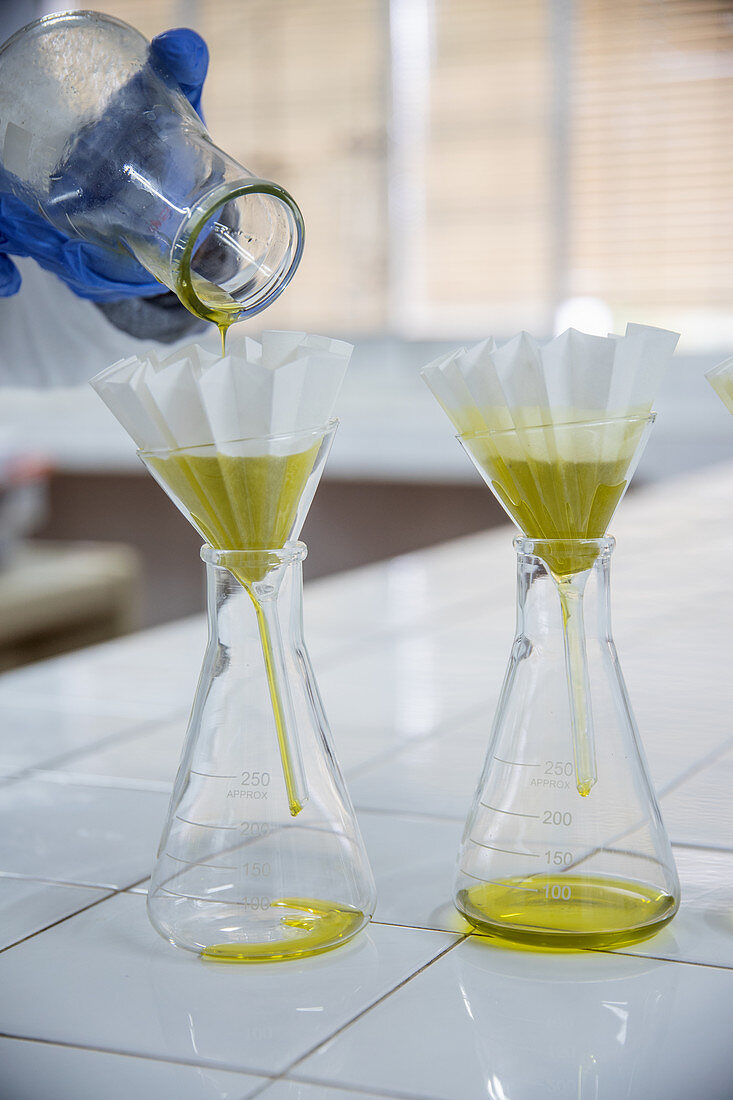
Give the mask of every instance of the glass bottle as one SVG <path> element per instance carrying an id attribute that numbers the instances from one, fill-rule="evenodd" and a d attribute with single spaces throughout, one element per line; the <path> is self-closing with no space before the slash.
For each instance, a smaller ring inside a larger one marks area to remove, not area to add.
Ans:
<path id="1" fill-rule="evenodd" d="M 80 11 L 53 14 L 23 27 L 0 48 L 0 157 L 4 191 L 9 190 L 69 236 L 99 244 L 115 253 L 117 266 L 138 261 L 180 298 L 190 311 L 225 328 L 232 322 L 261 311 L 277 297 L 292 277 L 302 255 L 304 230 L 302 215 L 291 196 L 277 184 L 257 177 L 213 144 L 203 124 L 171 75 L 158 63 L 145 37 L 122 21 L 97 12 Z"/>
<path id="2" fill-rule="evenodd" d="M 332 747 L 328 726 L 304 641 L 302 626 L 302 564 L 307 548 L 298 541 L 279 550 L 221 551 L 205 545 L 201 553 L 207 567 L 209 641 L 148 897 L 148 911 L 152 923 L 166 940 L 210 959 L 247 962 L 292 959 L 319 953 L 347 941 L 368 923 L 376 902 L 374 882 L 352 807 Z M 308 798 L 294 815 L 285 777 L 257 608 L 264 608 L 280 663 L 278 683 L 291 715 L 289 751 L 295 756 Z"/>
<path id="3" fill-rule="evenodd" d="M 464 832 L 458 865 L 455 905 L 479 931 L 514 943 L 546 948 L 598 948 L 623 946 L 651 936 L 675 916 L 681 894 L 671 849 L 650 779 L 611 633 L 609 591 L 609 568 L 614 539 L 543 541 L 519 537 L 514 542 L 518 557 L 517 629 L 484 766 Z M 558 584 L 547 565 L 569 555 L 593 564 L 575 577 L 584 587 L 588 698 L 593 708 L 598 779 L 585 798 L 574 783 L 572 697 L 565 672 L 564 624 Z"/>

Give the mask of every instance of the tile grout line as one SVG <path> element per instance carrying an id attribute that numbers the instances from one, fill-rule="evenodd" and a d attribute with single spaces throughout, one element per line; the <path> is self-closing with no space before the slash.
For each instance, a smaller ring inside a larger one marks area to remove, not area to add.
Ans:
<path id="1" fill-rule="evenodd" d="M 677 777 L 671 780 L 656 792 L 657 797 L 661 800 L 714 762 L 721 756 L 726 754 L 733 746 L 733 735 L 690 766 Z"/>
<path id="2" fill-rule="evenodd" d="M 118 891 L 111 891 L 104 896 L 101 897 L 58 919 L 41 928 L 22 937 L 7 946 L 0 948 L 0 955 L 18 946 L 80 914 L 87 911 L 117 895 Z"/>
<path id="3" fill-rule="evenodd" d="M 296 1059 L 284 1069 L 279 1076 L 284 1077 L 292 1072 L 295 1067 L 310 1057 L 320 1048 L 331 1041 L 349 1027 L 400 990 L 462 943 L 468 938 L 469 933 L 447 933 L 457 936 L 454 942 L 448 945 L 416 970 L 340 1026 L 332 1033 Z"/>
<path id="4" fill-rule="evenodd" d="M 733 971 L 733 964 L 729 965 L 721 963 L 714 963 L 702 962 L 690 959 L 678 958 L 672 958 L 667 956 L 647 954 L 642 954 L 626 949 L 620 948 L 616 950 L 590 949 L 593 953 L 609 955 L 621 955 L 644 960 L 657 961 L 687 966 L 700 967 L 728 972 Z"/>
<path id="5" fill-rule="evenodd" d="M 149 877 L 147 875 L 124 887 L 90 887 L 85 884 L 81 888 L 106 890 L 104 896 L 96 899 L 66 915 L 20 938 L 12 943 L 0 948 L 0 954 L 10 950 L 89 910 L 106 901 L 123 894 L 144 882 Z M 77 886 L 80 884 L 58 883 L 51 879 L 48 884 Z M 20 881 L 30 881 L 25 878 Z"/>
<path id="6" fill-rule="evenodd" d="M 82 748 L 69 750 L 65 753 L 50 757 L 34 763 L 25 765 L 16 772 L 10 775 L 1 777 L 3 781 L 15 781 L 33 778 L 35 774 L 41 771 L 52 771 L 59 766 L 78 758 L 113 747 L 120 741 L 139 736 L 149 729 L 167 724 L 175 719 L 156 720 L 152 719 L 147 719 L 126 730 L 114 734 L 110 734 L 91 744 Z M 0 703 L 0 714 L 3 707 Z"/>
<path id="7" fill-rule="evenodd" d="M 66 1040 L 15 1034 L 10 1032 L 0 1031 L 0 1039 L 7 1039 L 24 1042 L 33 1042 L 51 1046 L 59 1046 L 67 1049 L 91 1052 L 168 1064 L 189 1066 L 200 1069 L 208 1069 L 267 1078 L 269 1084 L 279 1080 L 279 1076 L 261 1069 L 245 1068 L 227 1063 L 207 1061 L 196 1061 L 191 1059 L 117 1049 L 104 1046 L 91 1046 Z"/>

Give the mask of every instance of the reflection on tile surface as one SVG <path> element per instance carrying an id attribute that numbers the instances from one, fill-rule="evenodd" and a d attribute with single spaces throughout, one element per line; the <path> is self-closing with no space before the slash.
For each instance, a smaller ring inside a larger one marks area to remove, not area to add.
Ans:
<path id="1" fill-rule="evenodd" d="M 547 1096 L 616 1098 L 705 1096 L 707 1100 L 728 1100 L 733 1072 L 733 1053 L 729 1042 L 730 1015 L 733 1010 L 733 983 L 731 972 L 614 955 L 592 954 L 554 955 L 498 949 L 471 937 L 298 1065 L 293 1072 L 304 1077 L 451 1100 L 547 1100 Z"/>
<path id="2" fill-rule="evenodd" d="M 122 1055 L 70 1048 L 32 1041 L 0 1038 L 0 1095 L 9 1100 L 124 1100 L 239 1100 L 245 1100 L 262 1087 L 262 1080 L 251 1076 L 198 1066 L 179 1065 Z"/>
<path id="3" fill-rule="evenodd" d="M 119 1050 L 266 1073 L 281 1071 L 412 974 L 455 940 L 448 934 L 376 925 L 340 949 L 300 962 L 243 966 L 208 963 L 163 943 L 147 921 L 144 897 L 121 893 L 87 914 L 81 914 L 0 955 L 0 982 L 7 995 L 0 1004 L 0 1031 L 111 1050 Z"/>

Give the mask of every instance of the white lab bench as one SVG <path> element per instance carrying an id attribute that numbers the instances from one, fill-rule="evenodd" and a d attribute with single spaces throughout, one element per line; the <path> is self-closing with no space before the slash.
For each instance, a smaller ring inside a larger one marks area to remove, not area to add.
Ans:
<path id="1" fill-rule="evenodd" d="M 637 491 L 622 504 L 613 532 L 619 540 L 611 578 L 616 641 L 682 880 L 683 904 L 675 920 L 652 940 L 619 951 L 557 954 L 505 949 L 467 932 L 450 905 L 453 860 L 481 762 L 513 632 L 514 558 L 509 527 L 313 583 L 306 592 L 306 632 L 334 735 L 377 879 L 379 903 L 371 928 L 341 949 L 301 962 L 247 966 L 209 964 L 164 944 L 146 920 L 144 893 L 164 815 L 204 644 L 204 621 L 190 619 L 0 676 L 0 1093 L 4 1100 L 148 1100 L 172 1096 L 179 1100 L 343 1100 L 401 1098 L 424 1100 L 669 1100 L 692 1096 L 728 1100 L 733 1094 L 733 608 L 733 466 L 725 466 Z"/>

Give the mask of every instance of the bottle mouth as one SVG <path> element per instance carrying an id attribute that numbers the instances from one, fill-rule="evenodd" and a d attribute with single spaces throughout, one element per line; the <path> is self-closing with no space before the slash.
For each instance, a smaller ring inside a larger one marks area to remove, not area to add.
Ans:
<path id="1" fill-rule="evenodd" d="M 68 10 L 50 13 L 29 22 L 12 34 L 7 40 L 0 44 L 0 57 L 15 46 L 18 41 L 38 32 L 42 34 L 49 30 L 79 26 L 97 26 L 105 24 L 128 33 L 133 38 L 146 50 L 149 43 L 138 30 L 119 18 L 92 10 Z"/>
<path id="2" fill-rule="evenodd" d="M 305 230 L 302 214 L 290 194 L 272 181 L 252 178 L 221 185 L 203 198 L 186 219 L 173 245 L 173 265 L 174 289 L 183 303 L 192 313 L 223 327 L 261 312 L 275 300 L 290 282 L 302 258 Z"/>

